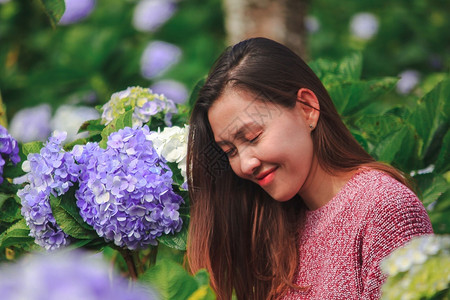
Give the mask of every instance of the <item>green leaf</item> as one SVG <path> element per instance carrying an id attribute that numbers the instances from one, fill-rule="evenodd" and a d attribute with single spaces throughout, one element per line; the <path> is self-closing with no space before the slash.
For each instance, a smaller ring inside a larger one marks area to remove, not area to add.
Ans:
<path id="1" fill-rule="evenodd" d="M 158 238 L 157 237 L 158 241 L 167 246 L 171 248 L 174 248 L 178 250 L 186 250 L 186 246 L 188 229 L 188 224 L 184 223 L 182 229 L 177 233 L 173 235 L 171 234 L 164 234 Z"/>
<path id="2" fill-rule="evenodd" d="M 450 158 L 449 160 L 450 154 L 450 130 L 448 130 L 443 139 L 443 140 L 440 152 L 439 151 L 438 157 L 435 163 L 435 172 L 439 173 L 443 173 L 449 171 L 450 169 Z"/>
<path id="3" fill-rule="evenodd" d="M 22 218 L 20 211 L 20 206 L 16 201 L 12 195 L 0 194 L 0 221 L 10 223 L 12 223 Z"/>
<path id="4" fill-rule="evenodd" d="M 424 191 L 422 195 L 422 201 L 425 207 L 432 203 L 439 199 L 442 195 L 450 189 L 449 184 L 442 175 L 432 174 L 432 178 L 431 181 L 428 186 Z"/>
<path id="5" fill-rule="evenodd" d="M 445 80 L 437 85 L 431 92 L 425 95 L 423 99 L 419 100 L 417 105 L 409 117 L 409 121 L 415 128 L 418 134 L 423 139 L 423 145 L 419 151 L 419 155 L 422 159 L 424 157 L 441 123 L 445 122 L 447 117 L 445 112 L 446 102 L 448 102 L 448 95 L 450 95 L 450 80 Z"/>
<path id="6" fill-rule="evenodd" d="M 30 142 L 25 144 L 24 143 L 22 148 L 25 156 L 28 156 L 28 154 L 35 153 L 39 153 L 41 148 L 43 147 L 43 143 L 39 141 L 34 141 L 36 142 Z"/>
<path id="7" fill-rule="evenodd" d="M 89 120 L 84 122 L 80 127 L 78 131 L 78 133 L 87 132 L 85 131 L 100 133 L 105 127 L 105 125 L 101 123 L 103 121 L 100 119 L 97 119 L 93 120 Z"/>
<path id="8" fill-rule="evenodd" d="M 387 163 L 391 163 L 402 148 L 403 139 L 404 140 L 408 138 L 409 131 L 407 127 L 404 127 L 399 130 L 393 132 L 383 139 L 382 143 L 379 143 L 374 152 L 379 160 Z"/>
<path id="9" fill-rule="evenodd" d="M 18 164 L 14 165 L 12 163 L 8 163 L 4 166 L 3 173 L 3 178 L 14 178 L 19 177 L 25 174 L 21 167 L 21 163 L 19 162 Z"/>
<path id="10" fill-rule="evenodd" d="M 362 68 L 362 54 L 358 52 L 357 53 L 353 53 L 353 54 L 342 59 L 338 66 L 338 73 L 344 78 L 348 80 L 359 80 L 361 76 Z"/>
<path id="11" fill-rule="evenodd" d="M 140 276 L 140 281 L 151 286 L 158 291 L 162 299 L 187 299 L 198 287 L 197 281 L 185 271 L 181 265 L 169 259 L 159 259 L 153 267 L 149 268 L 145 273 Z"/>
<path id="12" fill-rule="evenodd" d="M 57 23 L 58 23 L 65 11 L 65 4 L 64 0 L 39 0 L 39 1 L 42 5 L 45 11 L 48 16 L 53 27 L 55 27 Z"/>
<path id="13" fill-rule="evenodd" d="M 79 222 L 78 218 L 64 208 L 63 199 L 52 195 L 50 195 L 50 203 L 53 215 L 57 223 L 65 233 L 76 239 L 94 239 L 98 237 L 98 236 L 94 230 L 85 228 L 89 226 L 83 222 Z M 74 198 L 68 201 L 75 201 Z M 67 207 L 67 200 L 65 200 L 66 205 Z"/>
<path id="14" fill-rule="evenodd" d="M 30 231 L 26 224 L 25 219 L 21 219 L 21 220 L 15 223 L 11 226 L 3 233 L 0 236 L 0 248 L 7 247 L 24 243 L 28 243 L 34 239 L 29 236 Z"/>

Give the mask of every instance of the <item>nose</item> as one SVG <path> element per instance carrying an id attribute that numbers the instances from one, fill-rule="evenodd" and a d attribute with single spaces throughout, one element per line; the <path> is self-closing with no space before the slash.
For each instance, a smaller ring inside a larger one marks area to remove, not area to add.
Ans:
<path id="1" fill-rule="evenodd" d="M 260 166 L 261 162 L 260 161 L 254 154 L 250 149 L 245 149 L 240 155 L 239 160 L 240 158 L 240 170 L 244 176 L 250 176 L 254 175 L 256 169 Z"/>

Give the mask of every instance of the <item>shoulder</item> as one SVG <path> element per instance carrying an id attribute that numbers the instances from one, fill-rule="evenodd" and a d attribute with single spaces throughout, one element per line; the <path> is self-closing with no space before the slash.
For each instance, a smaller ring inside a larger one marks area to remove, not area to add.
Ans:
<path id="1" fill-rule="evenodd" d="M 381 171 L 370 169 L 365 169 L 356 174 L 353 179 L 353 185 L 357 190 L 357 194 L 364 199 L 369 208 L 379 210 L 385 208 L 393 208 L 397 207 L 400 208 L 409 203 L 415 205 L 422 206 L 422 204 L 413 191 L 412 191 L 406 186 L 389 175 Z"/>
<path id="2" fill-rule="evenodd" d="M 361 213 L 360 217 L 364 219 L 365 223 L 373 228 L 384 228 L 384 231 L 389 228 L 392 234 L 392 230 L 405 231 L 412 230 L 411 235 L 416 231 L 425 232 L 432 232 L 431 224 L 427 213 L 422 203 L 418 198 L 413 191 L 386 173 L 376 170 L 368 169 L 360 172 L 353 177 L 353 186 L 357 189 L 354 200 L 354 204 Z"/>
<path id="3" fill-rule="evenodd" d="M 366 234 L 370 233 L 371 236 L 376 237 L 384 236 L 388 239 L 393 240 L 398 239 L 398 243 L 402 240 L 407 240 L 413 236 L 429 233 L 432 233 L 432 226 L 426 210 L 422 203 L 414 193 L 407 187 L 389 175 L 377 170 L 366 170 L 356 175 L 355 179 L 360 185 L 359 190 L 360 198 L 359 196 L 360 205 L 364 207 L 364 222 L 366 226 Z"/>

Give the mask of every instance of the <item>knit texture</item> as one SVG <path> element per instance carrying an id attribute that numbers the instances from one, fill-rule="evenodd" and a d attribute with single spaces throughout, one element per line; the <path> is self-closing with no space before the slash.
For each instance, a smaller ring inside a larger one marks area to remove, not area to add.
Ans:
<path id="1" fill-rule="evenodd" d="M 283 299 L 380 299 L 381 286 L 386 278 L 380 271 L 380 261 L 395 249 L 403 245 L 415 236 L 432 233 L 432 227 L 426 211 L 421 202 L 410 189 L 391 177 L 381 172 L 373 170 L 363 170 L 353 176 L 331 201 L 324 206 L 314 211 L 306 211 L 299 233 L 299 268 L 294 283 L 305 288 L 301 290 L 290 290 Z"/>

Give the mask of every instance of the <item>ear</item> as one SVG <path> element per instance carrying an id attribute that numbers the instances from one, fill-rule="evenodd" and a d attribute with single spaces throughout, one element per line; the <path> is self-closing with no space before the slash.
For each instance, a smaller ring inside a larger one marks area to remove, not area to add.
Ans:
<path id="1" fill-rule="evenodd" d="M 320 114 L 320 107 L 318 99 L 313 91 L 306 88 L 300 88 L 297 93 L 297 103 L 301 108 L 304 114 L 306 122 L 310 127 L 315 128 Z"/>

